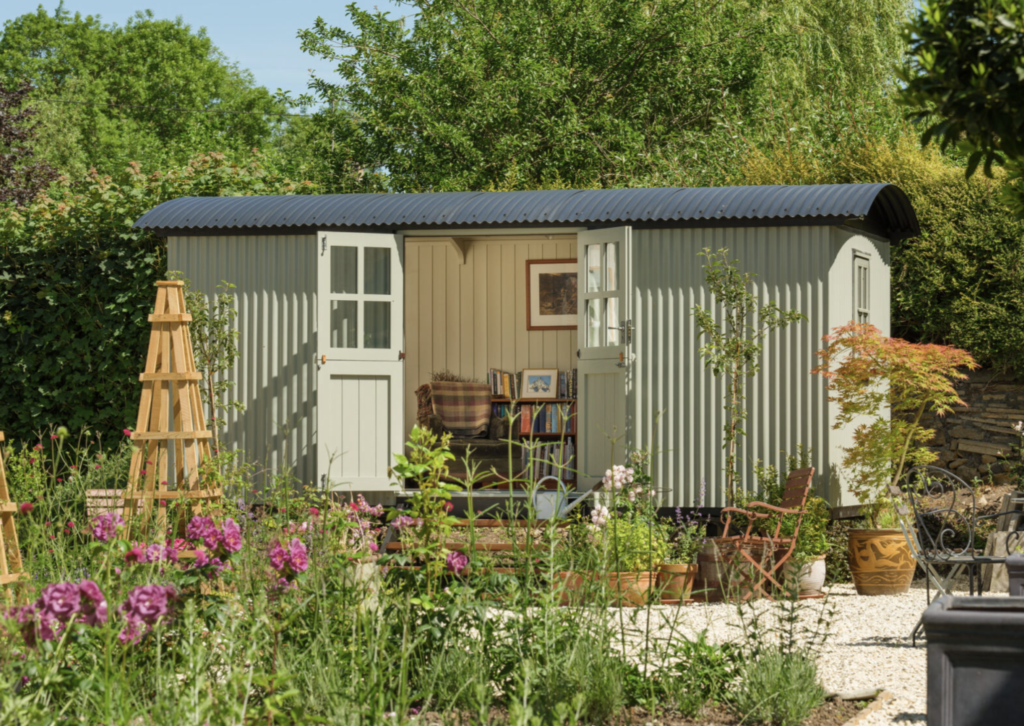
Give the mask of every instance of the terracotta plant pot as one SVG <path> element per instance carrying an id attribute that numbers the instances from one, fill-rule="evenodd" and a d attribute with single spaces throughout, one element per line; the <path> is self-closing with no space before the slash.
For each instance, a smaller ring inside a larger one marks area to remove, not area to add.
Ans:
<path id="1" fill-rule="evenodd" d="M 657 584 L 663 599 L 682 600 L 688 599 L 692 592 L 698 569 L 698 564 L 661 564 L 658 575 Z"/>
<path id="2" fill-rule="evenodd" d="M 904 593 L 908 591 L 916 566 L 916 562 L 902 532 L 897 529 L 880 530 L 850 530 L 848 544 L 849 564 L 857 592 L 861 595 L 888 595 Z"/>
<path id="3" fill-rule="evenodd" d="M 751 581 L 743 576 L 743 570 L 747 570 L 747 575 L 756 582 L 760 578 L 753 571 L 753 566 L 745 563 L 738 558 L 736 563 L 732 565 L 725 561 L 715 542 L 709 540 L 698 554 L 699 572 L 705 586 L 710 592 L 723 599 L 747 599 L 752 593 Z M 767 559 L 763 550 L 751 550 L 751 555 L 765 566 Z"/>
<path id="4" fill-rule="evenodd" d="M 561 605 L 577 604 L 582 600 L 583 590 L 585 583 L 584 577 L 579 573 L 572 571 L 566 572 L 558 572 L 554 573 L 554 578 L 551 583 L 552 590 L 560 595 L 560 601 Z"/>
<path id="5" fill-rule="evenodd" d="M 789 590 L 789 579 L 796 577 L 798 584 L 798 595 L 803 596 L 822 594 L 826 573 L 825 556 L 822 555 L 804 564 L 800 569 L 799 573 L 795 572 L 796 566 L 792 561 L 788 561 L 783 565 L 784 583 Z"/>
<path id="6" fill-rule="evenodd" d="M 622 605 L 646 605 L 655 588 L 658 572 L 621 572 L 619 573 L 607 573 L 606 578 L 607 586 L 610 592 L 613 602 Z"/>

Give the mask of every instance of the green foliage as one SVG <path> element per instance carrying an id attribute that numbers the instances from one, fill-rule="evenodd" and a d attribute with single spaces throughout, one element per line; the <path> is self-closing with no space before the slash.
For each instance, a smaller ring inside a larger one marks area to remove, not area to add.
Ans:
<path id="1" fill-rule="evenodd" d="M 662 525 L 638 519 L 632 520 L 614 516 L 605 527 L 597 531 L 595 540 L 605 559 L 604 566 L 608 572 L 643 572 L 656 571 L 668 553 L 667 533 Z"/>
<path id="2" fill-rule="evenodd" d="M 810 713 L 824 702 L 825 692 L 818 680 L 817 666 L 814 660 L 806 658 L 802 653 L 786 653 L 780 650 L 773 649 L 762 653 L 759 658 L 747 660 L 742 667 L 739 683 L 732 696 L 732 705 L 746 722 L 768 726 L 798 726 L 803 723 Z"/>
<path id="3" fill-rule="evenodd" d="M 40 127 L 36 150 L 39 156 L 73 179 L 83 179 L 91 167 L 103 174 L 120 172 L 130 161 L 140 162 L 146 168 L 166 168 L 184 164 L 198 152 L 222 151 L 244 158 L 254 148 L 270 143 L 283 121 L 288 105 L 254 83 L 252 76 L 228 61 L 202 30 L 195 32 L 181 20 L 156 20 L 151 13 L 137 13 L 123 25 L 103 25 L 98 17 L 72 14 L 60 7 L 51 15 L 41 8 L 6 22 L 0 35 L 0 80 L 15 82 L 28 79 L 37 87 L 30 102 L 38 108 Z"/>
<path id="4" fill-rule="evenodd" d="M 409 500 L 409 512 L 419 523 L 411 527 L 415 546 L 409 553 L 424 559 L 428 576 L 427 599 L 432 595 L 436 581 L 445 567 L 446 545 L 453 525 L 457 520 L 449 515 L 452 491 L 461 491 L 462 487 L 444 481 L 448 472 L 448 462 L 455 459 L 449 448 L 451 433 L 444 433 L 439 436 L 428 429 L 414 426 L 406 446 L 407 454 L 395 454 L 396 463 L 392 467 L 392 474 L 399 483 L 410 480 L 416 485 Z M 397 509 L 389 513 L 389 521 L 402 514 Z"/>
<path id="5" fill-rule="evenodd" d="M 336 78 L 316 77 L 312 86 L 319 101 L 329 106 L 309 124 L 320 128 L 317 157 L 327 160 L 321 172 L 333 189 L 423 191 L 636 185 L 696 185 L 721 182 L 742 159 L 747 138 L 779 135 L 827 98 L 840 102 L 855 92 L 867 98 L 887 98 L 894 78 L 890 66 L 900 47 L 900 27 L 910 3 L 903 0 L 825 2 L 821 0 L 731 0 L 715 3 L 622 4 L 613 0 L 533 0 L 513 6 L 494 0 L 466 5 L 456 0 L 406 2 L 415 22 L 348 7 L 353 33 L 322 20 L 299 34 L 305 51 L 336 66 Z"/>
<path id="6" fill-rule="evenodd" d="M 901 75 L 905 85 L 901 92 L 903 102 L 913 109 L 912 118 L 927 126 L 922 136 L 923 144 L 937 138 L 943 149 L 952 146 L 968 156 L 966 174 L 969 178 L 981 164 L 987 176 L 993 177 L 993 165 L 1004 165 L 1013 179 L 1020 181 L 1024 175 L 1024 139 L 1021 134 L 1024 118 L 1024 7 L 1019 0 L 928 0 L 917 11 L 906 29 L 906 40 L 909 45 L 910 64 Z M 1004 197 L 1024 219 L 1024 188 L 1019 183 L 1003 187 Z"/>
<path id="7" fill-rule="evenodd" d="M 729 507 L 736 502 L 736 481 L 738 473 L 737 438 L 746 434 L 742 424 L 747 418 L 743 380 L 757 375 L 761 364 L 760 357 L 764 338 L 770 333 L 807 318 L 798 311 L 783 311 L 773 300 L 761 306 L 751 289 L 754 273 L 740 273 L 735 260 L 730 260 L 726 248 L 714 253 L 707 247 L 701 254 L 706 260 L 704 267 L 705 280 L 714 297 L 716 307 L 720 312 L 719 316 L 699 305 L 693 306 L 692 313 L 699 331 L 698 338 L 703 337 L 705 342 L 700 349 L 706 368 L 710 367 L 716 377 L 726 374 L 725 398 L 723 405 L 725 415 L 723 447 L 726 451 L 726 497 Z"/>
<path id="8" fill-rule="evenodd" d="M 827 528 L 826 533 L 828 548 L 826 555 L 826 578 L 828 583 L 847 583 L 852 582 L 852 575 L 850 570 L 848 544 L 851 522 L 847 520 L 838 520 L 830 523 Z"/>
<path id="9" fill-rule="evenodd" d="M 25 440 L 52 423 L 79 429 L 86 425 L 113 441 L 122 429 L 134 423 L 140 390 L 138 375 L 142 369 L 151 326 L 147 321 L 155 300 L 154 283 L 166 274 L 165 248 L 161 240 L 149 232 L 131 227 L 144 212 L 167 200 L 184 196 L 309 193 L 310 184 L 295 184 L 267 170 L 258 155 L 243 164 L 230 163 L 221 153 L 195 157 L 186 167 L 148 176 L 135 164 L 114 178 L 93 174 L 82 185 L 61 184 L 26 208 L 0 210 L 0 379 L 0 418 L 9 437 Z"/>
<path id="10" fill-rule="evenodd" d="M 837 128 L 812 130 L 800 142 L 769 145 L 752 150 L 733 182 L 743 184 L 894 183 L 908 193 L 922 226 L 921 236 L 892 246 L 892 328 L 894 336 L 914 341 L 953 345 L 970 351 L 980 364 L 1024 375 L 1024 362 L 1018 354 L 1024 343 L 1024 226 L 1000 201 L 1006 175 L 995 169 L 995 179 L 964 178 L 962 166 L 941 155 L 936 148 L 922 149 L 905 127 L 890 124 L 873 109 L 837 122 Z"/>
<path id="11" fill-rule="evenodd" d="M 207 426 L 213 433 L 213 450 L 219 451 L 219 430 L 227 421 L 218 415 L 229 410 L 244 411 L 244 404 L 228 396 L 236 383 L 224 375 L 232 369 L 239 356 L 238 341 L 239 332 L 234 325 L 237 315 L 234 295 L 231 291 L 235 286 L 225 281 L 218 285 L 218 291 L 209 302 L 205 295 L 191 289 L 187 279 L 184 292 L 186 308 L 193 317 L 189 327 L 196 367 L 204 376 L 201 387 L 209 416 Z M 174 279 L 180 275 L 170 272 L 167 277 Z"/>
<path id="12" fill-rule="evenodd" d="M 706 631 L 700 631 L 694 640 L 682 638 L 669 640 L 666 653 L 673 662 L 671 667 L 658 673 L 659 683 L 664 692 L 668 704 L 685 717 L 694 718 L 709 704 L 719 704 L 728 700 L 731 686 L 735 681 L 742 662 L 740 650 L 733 644 L 716 645 L 708 642 Z"/>

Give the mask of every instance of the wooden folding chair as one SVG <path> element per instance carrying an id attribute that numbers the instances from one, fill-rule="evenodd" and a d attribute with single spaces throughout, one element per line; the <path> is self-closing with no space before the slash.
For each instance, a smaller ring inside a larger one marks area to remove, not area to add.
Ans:
<path id="1" fill-rule="evenodd" d="M 728 568 L 737 570 L 744 580 L 750 583 L 751 589 L 740 597 L 745 600 L 758 594 L 774 600 L 767 588 L 769 583 L 784 592 L 786 587 L 777 579 L 777 574 L 794 552 L 815 469 L 811 467 L 790 472 L 786 481 L 780 507 L 761 502 L 751 502 L 746 510 L 732 507 L 721 509 L 723 514 L 728 514 L 722 537 L 713 540 Z M 759 520 L 771 518 L 773 512 L 779 516 L 773 536 L 754 533 L 754 525 Z M 728 536 L 734 513 L 746 516 L 749 522 L 743 534 Z M 798 515 L 792 535 L 781 536 L 782 515 Z M 766 563 L 764 557 L 757 559 L 751 553 L 756 551 L 769 554 Z M 781 549 L 786 549 L 780 556 L 774 557 Z M 764 512 L 749 511 L 753 509 L 768 510 Z"/>

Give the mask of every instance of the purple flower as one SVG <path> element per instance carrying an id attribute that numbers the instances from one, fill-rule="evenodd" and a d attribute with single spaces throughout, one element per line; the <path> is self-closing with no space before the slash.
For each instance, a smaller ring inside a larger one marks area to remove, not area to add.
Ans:
<path id="1" fill-rule="evenodd" d="M 121 515 L 109 512 L 95 516 L 92 521 L 93 526 L 92 535 L 98 540 L 102 542 L 107 542 L 116 537 L 118 528 L 124 526 L 125 522 Z"/>
<path id="2" fill-rule="evenodd" d="M 166 546 L 155 543 L 146 548 L 145 561 L 149 563 L 154 563 L 164 561 L 178 562 L 178 556 L 177 551 L 171 546 Z"/>
<path id="3" fill-rule="evenodd" d="M 233 519 L 229 518 L 224 520 L 223 525 L 223 530 L 220 542 L 222 548 L 226 553 L 231 554 L 238 552 L 242 546 L 242 540 L 240 528 Z"/>
<path id="4" fill-rule="evenodd" d="M 149 628 L 143 629 L 142 624 L 140 621 L 129 620 L 118 636 L 119 641 L 124 645 L 133 644 L 138 643 L 141 639 L 145 632 L 148 632 Z"/>
<path id="5" fill-rule="evenodd" d="M 193 564 L 194 569 L 204 567 L 210 563 L 210 559 L 205 550 L 199 549 L 195 551 L 195 558 Z"/>
<path id="6" fill-rule="evenodd" d="M 146 585 L 136 587 L 129 593 L 126 601 L 121 605 L 119 609 L 129 623 L 135 621 L 152 626 L 162 619 L 170 617 L 172 607 L 176 592 L 175 588 L 170 585 Z"/>
<path id="7" fill-rule="evenodd" d="M 78 585 L 81 598 L 81 606 L 82 622 L 87 625 L 94 626 L 107 622 L 108 612 L 107 603 L 103 594 L 96 583 L 90 580 L 84 580 Z"/>
<path id="8" fill-rule="evenodd" d="M 468 564 L 469 560 L 466 554 L 460 551 L 454 551 L 449 553 L 446 559 L 446 565 L 448 570 L 456 575 L 460 575 Z"/>
<path id="9" fill-rule="evenodd" d="M 293 538 L 289 546 L 289 566 L 294 573 L 298 573 L 305 572 L 308 567 L 308 561 L 307 550 L 304 544 L 297 538 Z"/>
<path id="10" fill-rule="evenodd" d="M 36 607 L 42 620 L 47 621 L 55 620 L 66 623 L 81 610 L 80 600 L 81 594 L 78 586 L 69 582 L 54 584 L 45 587 L 36 603 Z"/>
<path id="11" fill-rule="evenodd" d="M 190 539 L 205 540 L 212 537 L 215 541 L 219 539 L 219 534 L 213 521 L 210 517 L 206 517 L 195 515 L 189 523 L 186 529 L 186 536 Z"/>

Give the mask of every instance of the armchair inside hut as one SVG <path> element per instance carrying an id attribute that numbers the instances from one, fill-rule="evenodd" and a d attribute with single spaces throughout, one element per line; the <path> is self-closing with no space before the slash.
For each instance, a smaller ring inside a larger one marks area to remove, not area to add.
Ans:
<path id="1" fill-rule="evenodd" d="M 493 413 L 491 390 L 488 384 L 463 380 L 445 372 L 432 374 L 433 380 L 420 386 L 416 391 L 418 425 L 439 435 L 446 432 L 452 435 L 450 448 L 456 459 L 449 464 L 449 475 L 452 482 L 465 485 L 469 477 L 466 465 L 467 453 L 471 468 L 475 464 L 477 476 L 475 487 L 487 486 L 492 488 L 507 489 L 509 480 L 520 479 L 524 473 L 520 469 L 520 450 L 516 444 L 512 444 L 512 471 L 509 465 L 509 422 Z"/>

